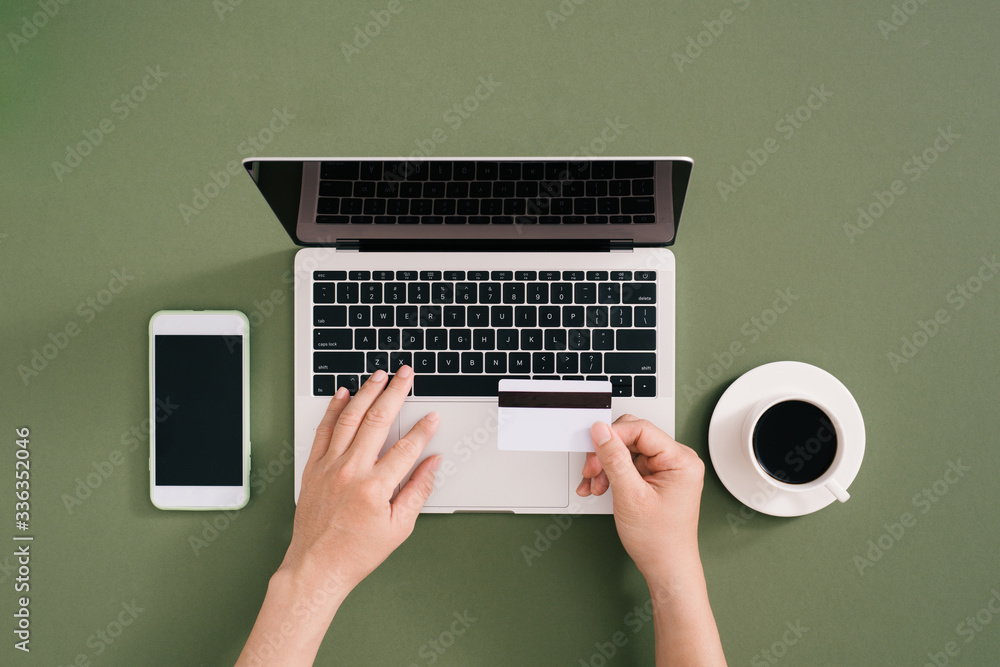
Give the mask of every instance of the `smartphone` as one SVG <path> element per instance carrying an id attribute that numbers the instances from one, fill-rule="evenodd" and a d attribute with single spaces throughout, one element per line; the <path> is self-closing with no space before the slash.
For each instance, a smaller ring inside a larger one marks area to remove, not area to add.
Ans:
<path id="1" fill-rule="evenodd" d="M 249 430 L 249 322 L 243 313 L 236 311 L 158 311 L 150 319 L 150 492 L 152 503 L 160 509 L 183 510 L 239 509 L 249 500 L 250 447 Z"/>

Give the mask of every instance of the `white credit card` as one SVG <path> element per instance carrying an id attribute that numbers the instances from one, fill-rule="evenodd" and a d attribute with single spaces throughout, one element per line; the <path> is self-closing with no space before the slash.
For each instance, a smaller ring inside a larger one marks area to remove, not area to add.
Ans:
<path id="1" fill-rule="evenodd" d="M 590 429 L 595 421 L 612 422 L 611 397 L 612 386 L 610 381 L 556 380 L 531 380 L 501 379 L 498 386 L 498 449 L 504 450 L 551 452 L 594 452 Z"/>

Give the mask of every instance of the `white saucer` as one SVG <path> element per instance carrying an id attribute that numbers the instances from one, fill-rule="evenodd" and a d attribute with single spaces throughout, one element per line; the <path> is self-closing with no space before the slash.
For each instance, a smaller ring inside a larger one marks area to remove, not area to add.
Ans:
<path id="1" fill-rule="evenodd" d="M 813 396 L 824 403 L 840 421 L 844 436 L 844 455 L 842 472 L 836 478 L 846 490 L 853 481 L 861 466 L 865 449 L 865 430 L 862 414 L 855 400 L 847 388 L 831 374 L 817 367 L 799 362 L 783 361 L 763 365 L 749 371 L 733 382 L 719 399 L 712 416 L 708 436 L 711 459 L 722 483 L 736 498 L 749 507 L 765 514 L 788 517 L 809 514 L 825 507 L 836 500 L 828 489 L 820 487 L 807 491 L 787 491 L 774 488 L 763 481 L 751 467 L 744 454 L 742 442 L 742 427 L 748 413 L 759 400 L 799 392 Z"/>

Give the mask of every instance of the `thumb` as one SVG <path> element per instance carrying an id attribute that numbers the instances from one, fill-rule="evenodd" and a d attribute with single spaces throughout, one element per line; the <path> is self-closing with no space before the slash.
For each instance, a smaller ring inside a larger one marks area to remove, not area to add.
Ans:
<path id="1" fill-rule="evenodd" d="M 629 450 L 612 428 L 604 422 L 595 422 L 591 429 L 591 436 L 594 443 L 597 456 L 609 480 L 613 491 L 635 488 L 644 482 L 634 464 Z"/>

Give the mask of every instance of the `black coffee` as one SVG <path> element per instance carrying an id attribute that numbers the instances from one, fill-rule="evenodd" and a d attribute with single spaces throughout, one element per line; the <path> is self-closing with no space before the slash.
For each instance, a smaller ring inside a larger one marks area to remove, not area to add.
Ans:
<path id="1" fill-rule="evenodd" d="M 763 469 L 771 476 L 786 483 L 803 484 L 817 479 L 827 471 L 835 458 L 838 444 L 835 429 L 826 413 L 812 403 L 796 400 L 779 402 L 767 409 L 759 418 L 754 428 L 752 440 L 754 454 Z"/>

